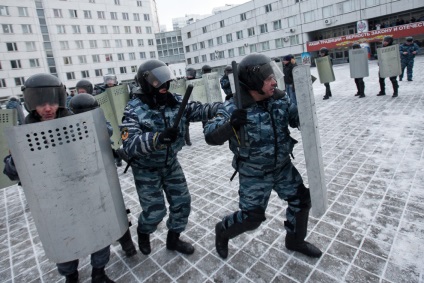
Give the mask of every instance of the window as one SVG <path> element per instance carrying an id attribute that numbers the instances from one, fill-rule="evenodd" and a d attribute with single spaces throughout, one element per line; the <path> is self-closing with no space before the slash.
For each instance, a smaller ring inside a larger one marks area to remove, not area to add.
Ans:
<path id="1" fill-rule="evenodd" d="M 22 68 L 21 63 L 21 61 L 19 60 L 12 60 L 10 61 L 11 65 L 11 68 L 14 69 L 18 69 Z"/>
<path id="2" fill-rule="evenodd" d="M 198 49 L 197 43 L 193 44 L 192 45 L 192 50 L 195 51 Z"/>
<path id="3" fill-rule="evenodd" d="M 192 64 L 192 62 L 191 58 L 188 58 L 187 60 L 187 64 L 190 64 L 188 65 Z"/>
<path id="4" fill-rule="evenodd" d="M 283 47 L 284 46 L 283 41 L 283 39 L 281 38 L 277 38 L 279 39 L 275 39 L 275 47 L 278 49 Z"/>
<path id="5" fill-rule="evenodd" d="M 124 30 L 125 34 L 131 34 L 131 27 L 129 26 L 124 26 Z"/>
<path id="6" fill-rule="evenodd" d="M 351 0 L 347 0 L 349 1 L 345 1 L 339 4 L 341 6 L 339 6 L 342 11 L 342 13 L 347 13 L 353 11 L 355 8 L 355 2 Z"/>
<path id="7" fill-rule="evenodd" d="M 115 34 L 119 34 L 120 32 L 119 26 L 114 26 L 112 27 L 113 29 L 113 33 Z"/>
<path id="8" fill-rule="evenodd" d="M 238 40 L 241 39 L 243 39 L 243 31 L 241 30 L 236 32 L 236 36 Z"/>
<path id="9" fill-rule="evenodd" d="M 103 74 L 103 73 L 101 69 L 95 69 L 95 76 L 99 77 L 104 75 Z"/>
<path id="10" fill-rule="evenodd" d="M 68 72 L 67 74 L 66 72 L 67 80 L 75 80 L 75 73 L 73 72 Z"/>
<path id="11" fill-rule="evenodd" d="M 366 7 L 370 7 L 375 6 L 380 4 L 380 0 L 369 0 L 364 3 L 366 3 Z"/>
<path id="12" fill-rule="evenodd" d="M 203 33 L 207 33 L 207 28 L 205 25 L 203 28 L 202 26 L 202 31 Z"/>
<path id="13" fill-rule="evenodd" d="M 120 48 L 122 47 L 122 40 L 120 39 L 116 39 L 115 42 L 115 47 Z"/>
<path id="14" fill-rule="evenodd" d="M 265 13 L 268 13 L 272 11 L 272 5 L 271 4 L 267 4 L 266 6 L 265 4 Z"/>
<path id="15" fill-rule="evenodd" d="M 64 66 L 65 65 L 72 65 L 72 58 L 68 56 L 69 57 L 63 57 Z"/>
<path id="16" fill-rule="evenodd" d="M 103 47 L 106 48 L 110 48 L 110 41 L 108 40 L 103 40 Z"/>
<path id="17" fill-rule="evenodd" d="M 265 51 L 270 49 L 269 41 L 264 41 L 266 42 L 262 42 L 260 43 L 261 47 L 261 51 Z"/>
<path id="18" fill-rule="evenodd" d="M 80 64 L 87 64 L 87 60 L 85 55 L 82 55 L 78 56 L 78 57 Z"/>
<path id="19" fill-rule="evenodd" d="M 306 23 L 311 22 L 315 20 L 315 11 L 313 11 L 315 10 L 303 13 L 304 18 L 304 22 Z"/>
<path id="20" fill-rule="evenodd" d="M 150 58 L 156 58 L 156 53 L 154 51 L 150 51 Z"/>
<path id="21" fill-rule="evenodd" d="M 291 27 L 296 26 L 296 21 L 297 23 L 296 18 L 296 16 L 291 16 L 293 17 L 288 17 L 288 27 Z"/>
<path id="22" fill-rule="evenodd" d="M 107 71 L 108 74 L 115 74 L 115 69 L 113 68 L 108 68 Z"/>
<path id="23" fill-rule="evenodd" d="M 186 46 L 185 48 L 187 53 L 191 52 L 190 51 L 190 46 Z"/>
<path id="24" fill-rule="evenodd" d="M 129 14 L 124 12 L 123 14 L 122 12 L 122 16 L 123 20 L 124 20 L 128 21 L 129 19 Z"/>
<path id="25" fill-rule="evenodd" d="M 120 5 L 120 0 L 114 0 L 115 4 L 116 5 Z"/>
<path id="26" fill-rule="evenodd" d="M 126 67 L 120 67 L 120 73 L 122 74 L 126 74 L 127 72 L 127 71 Z"/>
<path id="27" fill-rule="evenodd" d="M 7 46 L 7 50 L 10 51 L 18 51 L 17 44 L 18 43 L 13 42 L 11 43 L 6 43 Z"/>
<path id="28" fill-rule="evenodd" d="M 5 79 L 0 79 L 0 88 L 3 88 L 7 87 Z"/>
<path id="29" fill-rule="evenodd" d="M 60 34 L 66 34 L 65 26 L 63 25 L 58 25 L 56 26 L 57 28 L 57 33 Z"/>
<path id="30" fill-rule="evenodd" d="M 90 34 L 94 34 L 95 33 L 94 26 L 92 25 L 88 25 L 87 28 L 87 33 Z"/>
<path id="31" fill-rule="evenodd" d="M 8 34 L 13 33 L 13 28 L 11 24 L 2 24 L 3 32 L 3 33 Z"/>
<path id="32" fill-rule="evenodd" d="M 92 55 L 93 64 L 94 63 L 100 63 L 100 56 L 98 55 Z"/>
<path id="33" fill-rule="evenodd" d="M 74 34 L 80 34 L 81 33 L 80 26 L 78 25 L 72 25 L 72 29 Z"/>
<path id="34" fill-rule="evenodd" d="M 40 59 L 29 59 L 30 67 L 33 68 L 40 67 L 39 60 Z"/>
<path id="35" fill-rule="evenodd" d="M 260 33 L 262 34 L 263 33 L 267 33 L 268 31 L 267 24 L 261 24 L 260 27 Z"/>
<path id="36" fill-rule="evenodd" d="M 228 52 L 228 57 L 231 58 L 235 56 L 234 51 L 234 49 L 229 49 Z"/>
<path id="37" fill-rule="evenodd" d="M 255 35 L 255 31 L 254 27 L 250 27 L 252 28 L 248 28 L 248 36 L 250 37 Z"/>
<path id="38" fill-rule="evenodd" d="M 140 59 L 145 59 L 146 57 L 146 56 L 145 52 L 140 52 L 139 55 L 140 55 Z"/>
<path id="39" fill-rule="evenodd" d="M 220 26 L 221 28 L 225 26 L 225 24 L 224 20 L 221 20 L 220 22 Z"/>
<path id="40" fill-rule="evenodd" d="M 150 17 L 149 14 L 144 14 L 144 21 L 150 21 Z"/>
<path id="41" fill-rule="evenodd" d="M 140 1 L 137 1 L 137 5 L 138 7 L 142 7 L 142 1 L 138 0 Z"/>
<path id="42" fill-rule="evenodd" d="M 245 55 L 245 47 L 243 46 L 239 47 L 238 48 L 238 52 L 239 56 L 241 56 Z"/>
<path id="43" fill-rule="evenodd" d="M 22 30 L 24 34 L 32 34 L 32 30 L 31 25 L 27 24 L 22 24 L 24 25 L 20 25 L 22 26 Z"/>
<path id="44" fill-rule="evenodd" d="M 138 34 L 142 34 L 142 27 L 140 26 L 136 26 L 135 29 L 136 33 Z"/>
<path id="45" fill-rule="evenodd" d="M 257 48 L 256 44 L 252 44 L 249 46 L 250 52 L 251 53 L 257 52 Z"/>
<path id="46" fill-rule="evenodd" d="M 218 57 L 217 59 L 224 59 L 225 57 L 224 51 L 219 51 L 218 54 L 217 58 Z"/>
<path id="47" fill-rule="evenodd" d="M 105 19 L 105 12 L 103 11 L 97 11 L 98 19 Z"/>
<path id="48" fill-rule="evenodd" d="M 226 37 L 226 42 L 229 43 L 227 42 L 232 42 L 232 34 L 227 34 Z"/>
<path id="49" fill-rule="evenodd" d="M 133 13 L 134 22 L 135 21 L 140 21 L 140 17 L 138 13 Z"/>
<path id="50" fill-rule="evenodd" d="M 213 47 L 214 45 L 213 39 L 209 39 L 208 42 L 208 47 Z"/>
<path id="51" fill-rule="evenodd" d="M 105 59 L 107 62 L 112 61 L 113 61 L 113 59 L 112 54 L 105 54 Z"/>
<path id="52" fill-rule="evenodd" d="M 92 19 L 91 11 L 87 10 L 84 10 L 83 12 L 85 20 L 86 19 Z"/>
<path id="53" fill-rule="evenodd" d="M 129 60 L 136 60 L 136 57 L 134 52 L 130 52 L 129 55 Z"/>
<path id="54" fill-rule="evenodd" d="M 219 45 L 223 43 L 222 36 L 220 36 L 216 38 L 217 42 L 217 45 Z"/>
<path id="55" fill-rule="evenodd" d="M 203 41 L 199 43 L 200 49 L 204 49 L 205 47 L 205 42 Z"/>
<path id="56" fill-rule="evenodd" d="M 90 49 L 91 48 L 97 48 L 97 41 L 95 40 L 89 40 Z"/>
<path id="57" fill-rule="evenodd" d="M 18 13 L 20 17 L 28 17 L 29 15 L 28 16 L 28 11 L 27 7 L 18 7 Z"/>
<path id="58" fill-rule="evenodd" d="M 150 46 L 154 46 L 154 40 L 152 39 L 148 39 L 148 45 Z"/>
<path id="59" fill-rule="evenodd" d="M 62 10 L 60 9 L 53 9 L 53 13 L 55 18 L 61 18 L 63 17 L 62 12 Z"/>
<path id="60" fill-rule="evenodd" d="M 117 53 L 118 59 L 118 61 L 124 61 L 125 60 L 124 55 L 123 53 Z"/>
<path id="61" fill-rule="evenodd" d="M 95 3 L 95 0 L 89 0 L 89 3 Z"/>
<path id="62" fill-rule="evenodd" d="M 89 76 L 89 71 L 87 70 L 83 70 L 85 71 L 81 71 L 81 77 L 84 78 L 88 78 Z"/>
<path id="63" fill-rule="evenodd" d="M 24 77 L 16 77 L 18 78 L 14 78 L 15 82 L 15 85 L 18 86 L 24 85 L 25 81 Z"/>
<path id="64" fill-rule="evenodd" d="M 9 13 L 8 6 L 0 5 L 0 16 L 7 16 L 11 15 Z"/>
<path id="65" fill-rule="evenodd" d="M 187 37 L 190 38 L 191 38 L 191 32 L 187 32 Z"/>
<path id="66" fill-rule="evenodd" d="M 84 45 L 82 40 L 77 40 L 75 41 L 77 49 L 84 49 Z"/>
<path id="67" fill-rule="evenodd" d="M 242 13 L 241 15 L 240 13 L 240 19 L 241 21 L 245 21 L 246 19 L 246 13 Z"/>
<path id="68" fill-rule="evenodd" d="M 202 58 L 202 62 L 206 62 L 207 60 L 207 56 L 206 55 L 202 55 L 201 58 Z"/>
<path id="69" fill-rule="evenodd" d="M 210 53 L 209 56 L 210 54 L 210 59 L 211 61 L 215 60 L 215 53 Z"/>
<path id="70" fill-rule="evenodd" d="M 200 57 L 196 56 L 194 58 L 194 63 L 199 63 L 199 58 Z"/>
<path id="71" fill-rule="evenodd" d="M 69 10 L 70 18 L 78 18 L 77 14 L 77 10 Z"/>
<path id="72" fill-rule="evenodd" d="M 100 27 L 101 33 L 103 34 L 107 34 L 108 33 L 107 26 L 103 25 L 101 26 Z"/>
<path id="73" fill-rule="evenodd" d="M 274 21 L 273 24 L 273 28 L 274 30 L 278 30 L 282 28 L 282 24 L 281 20 L 276 20 L 278 21 Z"/>
<path id="74" fill-rule="evenodd" d="M 333 15 L 333 7 L 331 4 L 330 6 L 326 6 L 322 8 L 322 12 L 323 18 L 325 18 L 332 17 Z M 370 2 L 371 1 L 366 1 L 366 3 Z"/>
<path id="75" fill-rule="evenodd" d="M 118 20 L 117 13 L 118 12 L 110 12 L 111 18 L 113 20 Z"/>
<path id="76" fill-rule="evenodd" d="M 293 45 L 299 44 L 299 36 L 297 35 L 292 35 L 294 36 L 290 36 L 290 44 Z"/>
<path id="77" fill-rule="evenodd" d="M 26 51 L 34 51 L 36 50 L 36 46 L 35 42 L 29 41 L 31 42 L 25 42 L 26 47 Z"/>
<path id="78" fill-rule="evenodd" d="M 150 27 L 146 27 L 146 33 L 148 34 L 152 34 L 152 28 Z"/>
<path id="79" fill-rule="evenodd" d="M 144 46 L 144 40 L 143 39 L 139 39 L 137 40 L 138 46 Z"/>

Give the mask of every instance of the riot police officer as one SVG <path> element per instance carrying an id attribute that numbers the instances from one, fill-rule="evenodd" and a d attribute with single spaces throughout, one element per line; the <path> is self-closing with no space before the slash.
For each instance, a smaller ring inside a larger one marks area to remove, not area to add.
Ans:
<path id="1" fill-rule="evenodd" d="M 325 83 L 324 84 L 326 90 L 325 94 L 323 98 L 324 100 L 328 99 L 333 96 L 332 95 L 331 91 L 330 84 L 329 82 Z M 319 56 L 322 57 L 329 56 L 329 51 L 326 47 L 322 47 L 319 52 Z M 331 63 L 331 59 L 330 57 L 330 61 Z"/>
<path id="2" fill-rule="evenodd" d="M 392 84 L 393 89 L 393 93 L 392 97 L 397 97 L 398 95 L 398 90 L 399 86 L 397 81 L 397 77 L 395 76 L 389 78 Z M 379 73 L 379 78 L 380 92 L 376 95 L 378 96 L 382 96 L 386 95 L 385 88 L 385 78 L 381 78 L 380 75 L 380 71 Z M 385 36 L 383 39 L 383 44 L 382 42 L 383 47 L 393 46 L 393 37 L 389 36 Z"/>
<path id="3" fill-rule="evenodd" d="M 76 85 L 76 88 L 77 94 L 83 93 L 87 93 L 88 94 L 93 95 L 93 86 L 91 82 L 87 80 L 83 79 L 79 81 L 78 81 Z"/>
<path id="4" fill-rule="evenodd" d="M 22 89 L 26 107 L 29 112 L 25 119 L 26 124 L 46 121 L 68 116 L 72 114 L 66 108 L 66 92 L 64 86 L 58 78 L 50 74 L 35 74 L 27 79 Z M 91 254 L 91 264 L 93 267 L 91 276 L 93 283 L 108 283 L 112 282 L 105 273 L 105 265 L 109 262 L 110 252 L 109 245 L 100 250 Z M 66 277 L 66 282 L 73 283 L 79 282 L 78 263 L 78 258 L 69 262 L 57 263 L 58 272 L 62 275 Z M 19 180 L 19 176 L 14 164 L 12 156 L 10 155 L 4 159 L 5 165 L 4 173 L 12 180 Z"/>
<path id="5" fill-rule="evenodd" d="M 283 91 L 277 89 L 277 82 L 274 74 L 281 71 L 270 58 L 262 54 L 254 53 L 242 59 L 239 64 L 238 73 L 240 84 L 240 97 L 242 101 L 243 109 L 237 109 L 232 98 L 224 103 L 214 118 L 208 121 L 204 128 L 206 142 L 211 145 L 221 145 L 227 141 L 234 156 L 232 165 L 239 174 L 239 210 L 224 217 L 215 227 L 215 247 L 220 257 L 227 258 L 229 240 L 247 231 L 257 229 L 265 219 L 265 212 L 271 192 L 275 190 L 280 198 L 286 200 L 288 204 L 284 225 L 287 232 L 285 240 L 286 248 L 313 257 L 320 257 L 322 253 L 318 248 L 304 240 L 307 234 L 307 226 L 311 201 L 309 189 L 305 187 L 301 176 L 290 160 L 290 154 L 297 141 L 290 137 L 288 126 L 297 127 L 299 123 L 297 108 Z M 245 146 L 239 143 L 242 126 L 244 130 Z"/>
<path id="6" fill-rule="evenodd" d="M 185 230 L 191 209 L 191 198 L 183 172 L 178 160 L 177 155 L 184 145 L 184 136 L 186 129 L 186 121 L 196 122 L 215 114 L 214 110 L 218 105 L 202 104 L 198 102 L 188 102 L 180 122 L 175 121 L 182 100 L 180 96 L 169 92 L 170 82 L 175 78 L 167 65 L 160 60 L 152 59 L 142 63 L 138 69 L 137 78 L 142 90 L 140 95 L 128 103 L 125 111 L 121 130 L 122 134 L 123 146 L 128 156 L 132 160 L 131 165 L 142 211 L 139 216 L 137 229 L 139 249 L 144 254 L 151 253 L 150 237 L 166 214 L 165 194 L 169 204 L 169 217 L 166 224 L 168 231 L 166 242 L 167 249 L 190 255 L 194 252 L 194 248 L 191 244 L 180 239 L 180 233 Z"/>
<path id="7" fill-rule="evenodd" d="M 97 89 L 96 94 L 100 94 L 104 92 L 108 88 L 110 88 L 118 85 L 118 81 L 117 78 L 115 74 L 107 74 L 103 76 L 104 83 L 102 84 L 104 85 L 97 85 Z"/>
<path id="8" fill-rule="evenodd" d="M 365 88 L 365 84 L 363 78 L 356 78 L 354 79 L 357 89 L 357 93 L 354 95 L 357 96 L 360 98 L 366 97 L 364 92 Z M 359 43 L 355 43 L 352 45 L 352 49 L 360 49 L 361 47 Z"/>
<path id="9" fill-rule="evenodd" d="M 232 96 L 232 92 L 230 83 L 229 76 L 232 72 L 232 67 L 233 66 L 229 65 L 225 67 L 223 76 L 220 80 L 220 84 L 222 89 L 226 95 L 226 96 L 225 100 L 229 100 Z"/>
<path id="10" fill-rule="evenodd" d="M 202 74 L 212 73 L 211 72 L 212 69 L 211 66 L 207 65 L 204 65 L 203 67 L 202 65 Z"/>
<path id="11" fill-rule="evenodd" d="M 192 80 L 196 78 L 196 71 L 195 69 L 190 67 L 191 68 L 187 68 L 186 71 L 186 79 L 188 80 Z"/>
<path id="12" fill-rule="evenodd" d="M 401 63 L 402 73 L 399 77 L 399 81 L 402 81 L 404 74 L 405 68 L 407 68 L 407 79 L 408 81 L 412 81 L 413 73 L 414 59 L 417 54 L 419 50 L 419 48 L 417 44 L 413 42 L 413 37 L 410 36 L 406 38 L 406 42 L 401 45 L 400 45 L 399 49 L 401 58 Z"/>

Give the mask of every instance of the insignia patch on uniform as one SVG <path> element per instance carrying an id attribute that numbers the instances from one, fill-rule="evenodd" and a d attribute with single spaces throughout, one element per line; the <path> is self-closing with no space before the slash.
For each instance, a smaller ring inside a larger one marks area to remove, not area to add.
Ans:
<path id="1" fill-rule="evenodd" d="M 123 141 L 127 139 L 129 135 L 128 130 L 129 129 L 125 127 L 121 132 L 121 138 Z"/>

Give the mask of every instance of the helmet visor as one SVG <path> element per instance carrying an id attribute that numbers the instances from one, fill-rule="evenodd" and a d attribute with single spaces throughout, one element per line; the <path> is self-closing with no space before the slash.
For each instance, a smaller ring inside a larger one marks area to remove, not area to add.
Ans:
<path id="1" fill-rule="evenodd" d="M 275 79 L 279 80 L 283 79 L 284 75 L 282 71 L 278 66 L 275 61 L 259 66 L 257 66 L 253 67 L 253 72 L 255 72 L 261 80 L 262 81 L 266 80 L 270 75 L 274 75 Z"/>
<path id="2" fill-rule="evenodd" d="M 105 76 L 104 77 L 104 83 L 106 84 L 110 83 L 115 84 L 117 83 L 117 79 L 115 75 L 107 75 Z"/>
<path id="3" fill-rule="evenodd" d="M 145 80 L 152 86 L 155 88 L 158 88 L 167 82 L 175 79 L 175 78 L 168 66 L 161 66 L 159 67 L 152 69 L 154 70 L 144 72 L 144 76 Z"/>
<path id="4" fill-rule="evenodd" d="M 47 103 L 52 105 L 56 104 L 60 107 L 64 109 L 66 100 L 66 93 L 64 88 L 61 85 L 60 87 L 56 87 L 34 88 L 26 88 L 24 91 L 24 100 L 27 107 L 29 111 L 37 110 L 36 109 L 37 106 L 41 106 Z"/>

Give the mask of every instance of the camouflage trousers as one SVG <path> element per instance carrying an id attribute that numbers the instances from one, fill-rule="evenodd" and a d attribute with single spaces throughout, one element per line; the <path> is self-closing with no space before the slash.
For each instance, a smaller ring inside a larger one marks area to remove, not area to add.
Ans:
<path id="1" fill-rule="evenodd" d="M 144 168 L 132 167 L 136 188 L 142 210 L 138 220 L 138 231 L 142 233 L 149 234 L 153 233 L 167 213 L 164 195 L 164 193 L 169 204 L 169 217 L 166 224 L 168 229 L 178 233 L 184 231 L 187 224 L 189 215 L 191 210 L 191 197 L 189 193 L 185 177 L 181 167 L 176 158 L 172 164 L 163 168 Z"/>
<path id="2" fill-rule="evenodd" d="M 286 165 L 276 168 L 274 171 L 263 176 L 252 176 L 240 175 L 239 178 L 240 185 L 239 190 L 239 206 L 240 210 L 224 217 L 222 222 L 225 229 L 227 229 L 236 223 L 251 222 L 261 222 L 265 220 L 265 211 L 267 207 L 270 196 L 272 190 L 275 190 L 279 197 L 288 202 L 288 207 L 286 210 L 286 216 L 285 229 L 289 232 L 295 232 L 294 229 L 296 223 L 295 214 L 302 209 L 302 204 L 310 202 L 309 189 L 305 194 L 302 178 L 298 171 L 290 161 Z"/>
<path id="3" fill-rule="evenodd" d="M 407 78 L 408 80 L 412 80 L 413 74 L 413 70 L 414 60 L 413 58 L 411 59 L 403 59 L 401 60 L 401 64 L 402 74 L 399 76 L 401 80 L 402 79 L 404 75 L 405 67 L 407 70 Z"/>

